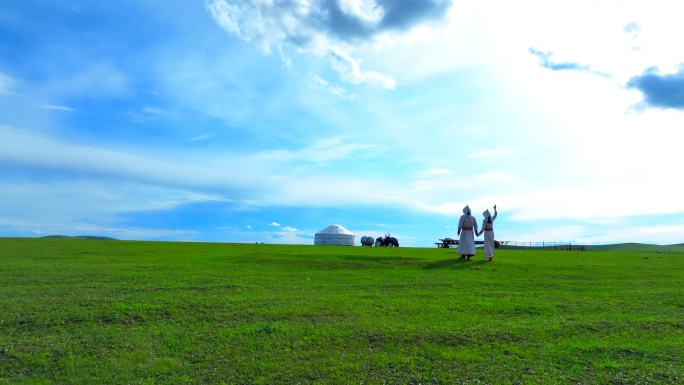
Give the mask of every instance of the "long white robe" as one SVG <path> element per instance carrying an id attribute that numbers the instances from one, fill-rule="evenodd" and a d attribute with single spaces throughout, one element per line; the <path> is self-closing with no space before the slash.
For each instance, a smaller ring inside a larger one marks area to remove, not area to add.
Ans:
<path id="1" fill-rule="evenodd" d="M 474 237 L 478 230 L 477 226 L 477 222 L 475 218 L 471 215 L 462 215 L 459 220 L 459 230 L 461 230 L 460 235 L 459 241 L 458 252 L 461 255 L 475 255 L 475 244 Z"/>
<path id="2" fill-rule="evenodd" d="M 493 223 L 497 216 L 497 212 L 491 219 L 491 223 L 489 223 L 486 217 L 482 223 L 482 231 L 484 234 L 484 244 L 485 256 L 489 258 L 493 258 L 494 254 L 495 247 L 494 242 L 495 241 L 494 234 Z"/>

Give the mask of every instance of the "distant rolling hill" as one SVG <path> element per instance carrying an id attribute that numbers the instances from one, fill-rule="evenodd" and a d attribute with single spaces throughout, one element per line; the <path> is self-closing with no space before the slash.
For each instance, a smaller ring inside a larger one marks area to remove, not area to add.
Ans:
<path id="1" fill-rule="evenodd" d="M 599 245 L 591 245 L 585 246 L 587 251 L 618 251 L 641 252 L 684 252 L 684 244 L 664 245 L 659 245 L 636 243 L 619 243 L 621 244 Z"/>
<path id="2" fill-rule="evenodd" d="M 99 240 L 117 240 L 116 238 L 101 236 L 95 236 L 87 235 L 77 236 L 55 235 L 48 235 L 40 238 L 67 238 L 78 239 Z"/>

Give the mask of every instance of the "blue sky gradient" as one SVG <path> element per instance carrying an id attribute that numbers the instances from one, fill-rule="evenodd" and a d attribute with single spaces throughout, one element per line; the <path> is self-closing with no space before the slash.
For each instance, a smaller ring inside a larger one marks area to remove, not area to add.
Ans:
<path id="1" fill-rule="evenodd" d="M 630 241 L 664 243 L 684 243 L 684 185 L 674 177 L 684 160 L 680 147 L 684 139 L 681 70 L 684 58 L 672 31 L 682 28 L 674 17 L 679 3 L 663 1 L 658 7 L 629 2 L 617 13 L 598 8 L 596 20 L 584 18 L 593 3 L 581 1 L 561 10 L 535 3 L 364 0 L 288 1 L 269 6 L 257 1 L 125 1 L 117 2 L 9 0 L 0 10 L 0 236 L 78 235 L 89 234 L 134 239 L 288 243 L 311 243 L 315 231 L 338 222 L 359 235 L 395 234 L 403 245 L 430 246 L 439 238 L 453 235 L 462 207 L 469 203 L 478 219 L 482 211 L 498 203 L 497 238 L 502 240 L 601 243 Z M 569 27 L 580 19 L 586 27 L 576 35 Z"/>

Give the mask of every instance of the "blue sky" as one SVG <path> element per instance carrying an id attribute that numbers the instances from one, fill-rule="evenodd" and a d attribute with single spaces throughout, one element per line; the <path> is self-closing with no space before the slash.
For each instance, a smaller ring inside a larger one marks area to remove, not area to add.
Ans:
<path id="1" fill-rule="evenodd" d="M 0 7 L 0 236 L 21 236 L 97 234 L 132 239 L 289 243 L 311 243 L 314 232 L 336 222 L 360 235 L 394 234 L 403 245 L 430 246 L 438 237 L 453 236 L 462 207 L 469 203 L 476 215 L 498 203 L 497 238 L 502 240 L 601 243 L 632 241 L 662 243 L 684 243 L 684 184 L 679 176 L 684 159 L 684 51 L 680 46 L 682 5 L 675 1 L 621 1 L 591 2 L 396 0 L 170 1 L 139 0 L 114 2 L 9 0 Z"/>

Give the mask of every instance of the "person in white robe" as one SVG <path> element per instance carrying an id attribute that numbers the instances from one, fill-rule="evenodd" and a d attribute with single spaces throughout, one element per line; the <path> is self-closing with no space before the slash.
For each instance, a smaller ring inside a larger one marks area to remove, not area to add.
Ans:
<path id="1" fill-rule="evenodd" d="M 476 254 L 474 236 L 478 231 L 476 219 L 471 214 L 470 206 L 466 206 L 463 210 L 463 214 L 460 218 L 457 233 L 460 236 L 459 241 L 458 252 L 461 256 L 461 259 L 471 260 L 469 259 Z"/>
<path id="2" fill-rule="evenodd" d="M 495 247 L 495 244 L 493 223 L 497 216 L 498 215 L 496 205 L 494 205 L 494 216 L 492 216 L 488 209 L 483 214 L 484 217 L 481 228 L 481 231 L 477 233 L 477 237 L 484 233 L 484 244 L 485 256 L 490 263 L 493 259 Z"/>

